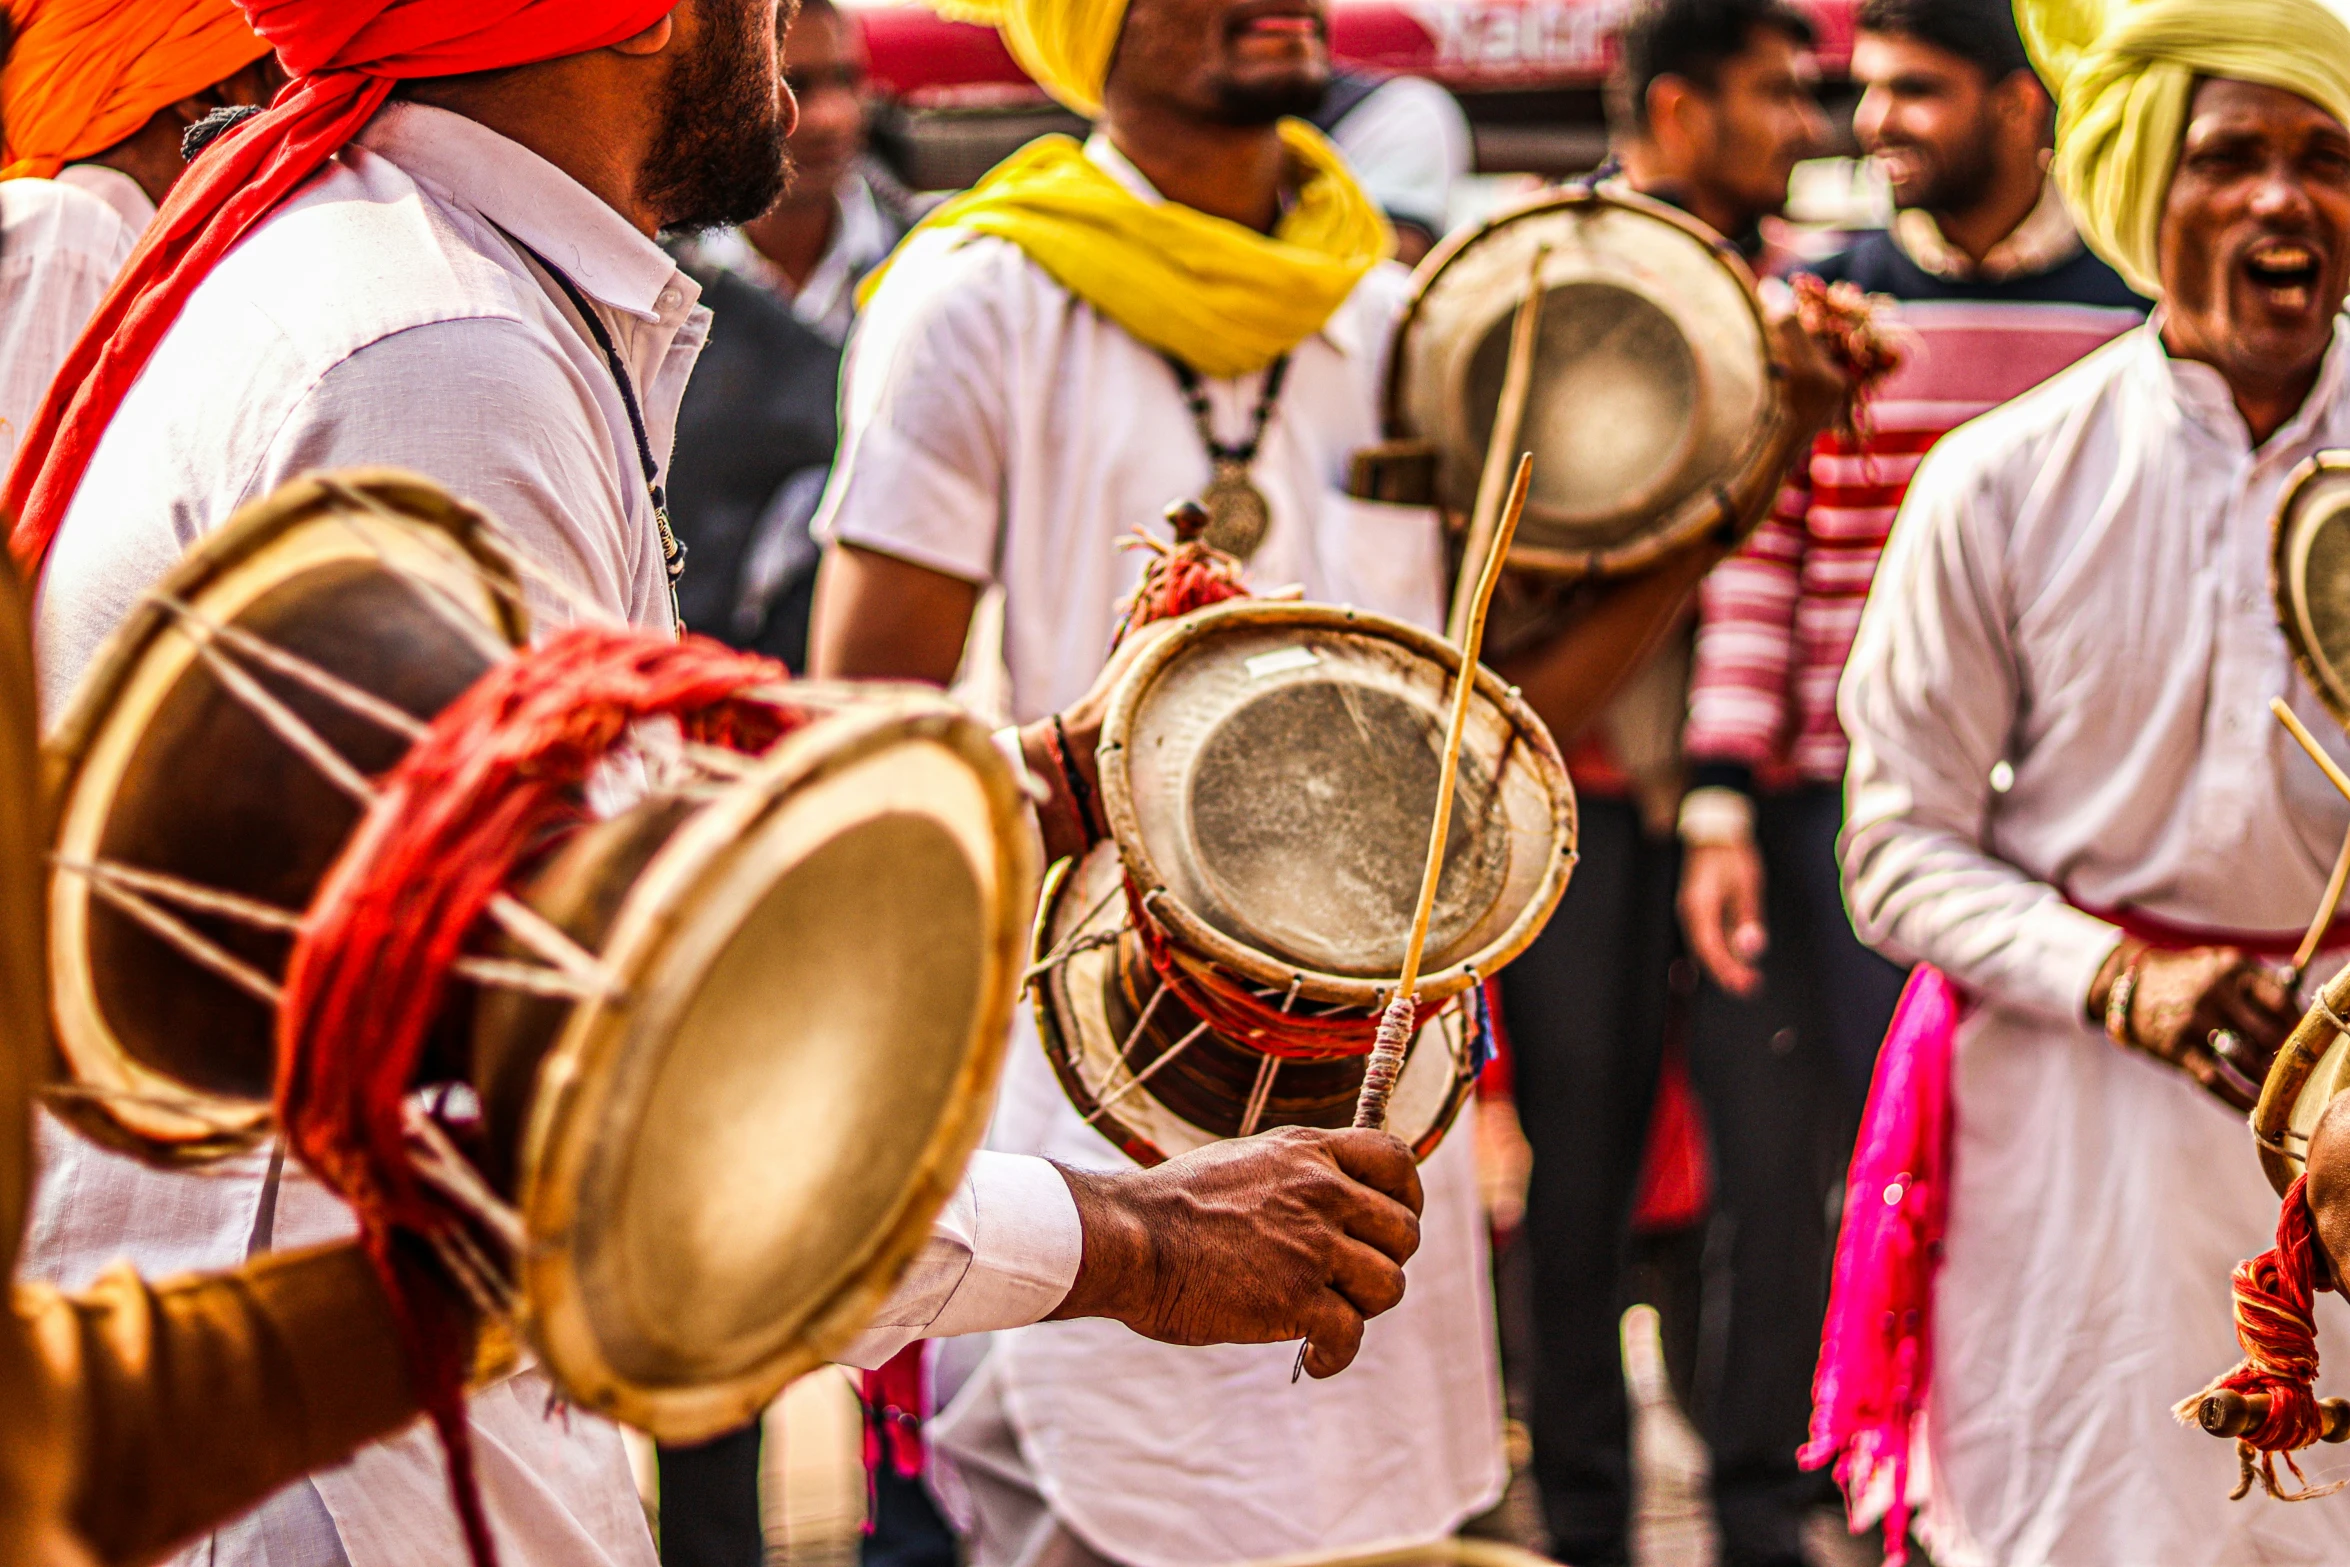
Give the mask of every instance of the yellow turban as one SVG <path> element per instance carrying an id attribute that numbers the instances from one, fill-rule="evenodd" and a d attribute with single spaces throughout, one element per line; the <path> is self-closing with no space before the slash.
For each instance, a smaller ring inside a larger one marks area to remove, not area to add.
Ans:
<path id="1" fill-rule="evenodd" d="M 232 0 L 3 0 L 15 37 L 0 75 L 0 179 L 53 176 L 64 164 L 99 153 L 132 135 L 161 109 L 228 78 L 271 51 L 252 30 Z"/>
<path id="2" fill-rule="evenodd" d="M 2054 173 L 2089 244 L 2142 294 L 2159 296 L 2156 231 L 2185 127 L 2189 97 L 2196 78 L 2215 77 L 2271 86 L 2300 95 L 2350 127 L 2350 25 L 2319 0 L 2016 0 L 2016 20 L 2036 66 L 2059 103 Z"/>
<path id="3" fill-rule="evenodd" d="M 996 28 L 1017 63 L 1051 96 L 1080 115 L 1091 119 L 1100 115 L 1102 91 L 1126 14 L 1127 0 L 932 0 L 935 9 L 950 20 L 973 22 Z"/>

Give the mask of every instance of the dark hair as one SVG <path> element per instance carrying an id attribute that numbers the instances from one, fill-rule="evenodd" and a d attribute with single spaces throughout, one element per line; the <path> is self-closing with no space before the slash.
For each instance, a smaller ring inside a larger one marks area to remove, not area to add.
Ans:
<path id="1" fill-rule="evenodd" d="M 1904 36 L 1960 58 L 1976 67 L 1989 85 L 2004 81 L 2016 71 L 2033 69 L 2016 23 L 2011 0 L 1862 0 L 1856 14 L 1856 25 L 1861 30 Z"/>
<path id="2" fill-rule="evenodd" d="M 1807 49 L 1817 41 L 1812 20 L 1786 0 L 1641 0 L 1616 30 L 1617 59 L 1608 94 L 1610 119 L 1621 129 L 1646 130 L 1648 89 L 1659 76 L 1678 76 L 1710 91 L 1718 87 L 1720 69 L 1749 48 L 1758 29 L 1774 31 Z"/>

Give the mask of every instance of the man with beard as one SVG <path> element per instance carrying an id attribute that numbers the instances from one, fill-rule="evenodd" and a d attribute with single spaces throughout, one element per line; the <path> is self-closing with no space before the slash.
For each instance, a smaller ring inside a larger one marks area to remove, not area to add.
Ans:
<path id="1" fill-rule="evenodd" d="M 2141 301 L 2084 246 L 2044 165 L 2053 108 L 2027 57 L 2007 0 L 1864 0 L 1851 70 L 1864 89 L 1854 128 L 1891 180 L 1898 218 L 1813 270 L 1899 300 L 1910 363 L 1874 397 L 1864 428 L 1824 433 L 1764 524 L 1703 586 L 1684 745 L 1694 786 L 1680 808 L 1682 927 L 1706 979 L 1693 1001 L 1692 1071 L 1709 1114 L 1736 1274 L 1722 1373 L 1742 1412 L 1735 1436 L 1714 1430 L 1716 1492 L 1746 1484 L 1803 1494 L 1792 1454 L 1805 1435 L 1829 1241 L 1828 1197 L 1838 1184 L 1904 973 L 1853 937 L 1836 872 L 1846 750 L 1833 696 L 1887 531 L 1918 459 L 1947 430 L 2022 392 L 2142 319 Z"/>
<path id="2" fill-rule="evenodd" d="M 1894 1488 L 1915 1434 L 1931 1456 L 1926 1535 L 1938 1562 L 2087 1567 L 2330 1560 L 2350 1546 L 2350 1519 L 2336 1508 L 2229 1503 L 2238 1461 L 2226 1445 L 2172 1423 L 2168 1406 L 2233 1360 L 2229 1270 L 2268 1244 L 2278 1209 L 2246 1146 L 2242 1114 L 2298 1009 L 2256 954 L 2291 949 L 2318 901 L 2350 810 L 2264 711 L 2278 696 L 2327 729 L 2268 608 L 2269 519 L 2289 473 L 2317 450 L 2350 444 L 2342 307 L 2350 282 L 2350 28 L 2321 0 L 2150 0 L 2106 12 L 2060 0 L 2024 0 L 2017 19 L 2059 106 L 2055 174 L 2092 248 L 2162 309 L 2156 318 L 1938 444 L 1912 482 L 1864 613 L 1839 700 L 1852 751 L 1842 869 L 1855 927 L 1888 957 L 1936 967 L 1912 985 L 1936 1003 L 1900 1020 L 1888 1046 L 1913 1084 L 1947 1061 L 1953 1114 L 1945 1168 L 1923 1163 L 1879 1190 L 1897 1215 L 1947 1200 L 1931 1298 L 1901 1259 L 1910 1229 L 1890 1236 L 1863 1297 L 1920 1305 L 1917 1329 L 1872 1311 L 1864 1333 L 1931 1334 L 1912 1345 L 1830 1342 L 1824 1376 L 1874 1364 L 1892 1373 L 1825 1411 L 1822 1447 L 1842 1445 L 1854 1494 Z M 1921 1431 L 1867 1413 L 1925 1407 Z M 1840 1259 L 1840 1294 L 1870 1253 Z"/>
<path id="3" fill-rule="evenodd" d="M 766 209 L 784 180 L 788 101 L 778 89 L 775 0 L 271 0 L 248 10 L 295 80 L 276 105 L 206 151 L 163 209 L 163 240 L 142 250 L 74 350 L 0 497 L 18 561 L 40 574 L 42 671 L 53 707 L 108 631 L 181 551 L 245 503 L 306 469 L 388 463 L 415 469 L 486 504 L 563 592 L 539 595 L 547 624 L 589 611 L 657 628 L 674 623 L 658 458 L 705 327 L 690 283 L 651 238 L 662 227 L 741 219 Z M 1407 1150 L 1381 1134 L 1304 1132 L 1113 1177 L 1059 1171 L 1040 1160 L 981 1155 L 855 1357 L 870 1364 L 914 1338 L 1101 1312 L 1183 1342 L 1310 1340 L 1307 1370 L 1332 1375 L 1353 1357 L 1364 1321 L 1399 1298 L 1420 1195 Z M 231 1265 L 255 1252 L 349 1232 L 351 1215 L 311 1179 L 256 1156 L 192 1176 L 155 1173 L 46 1125 L 24 1271 L 72 1287 L 121 1255 L 150 1270 Z M 615 1432 L 579 1410 L 555 1416 L 546 1379 L 532 1371 L 479 1391 L 470 1402 L 476 1469 L 507 1567 L 651 1562 L 652 1549 Z M 287 1492 L 195 1551 L 210 1567 L 438 1567 L 464 1555 L 434 1439 L 419 1428 Z M 1099 700 L 1066 715 L 1073 733 L 1098 727 Z"/>
<path id="4" fill-rule="evenodd" d="M 982 586 L 1004 592 L 1004 650 L 1015 716 L 1045 715 L 1093 682 L 1140 561 L 1119 542 L 1176 496 L 1202 496 L 1212 515 L 1243 485 L 1264 500 L 1257 519 L 1230 505 L 1207 538 L 1247 560 L 1249 580 L 1431 626 L 1441 621 L 1446 561 L 1429 510 L 1360 500 L 1343 491 L 1351 455 L 1377 442 L 1387 346 L 1409 279 L 1389 264 L 1380 217 L 1326 140 L 1304 123 L 1328 83 L 1325 12 L 1316 0 L 1006 0 L 991 10 L 1015 57 L 1049 92 L 1099 125 L 1086 144 L 1057 136 L 1032 144 L 910 236 L 871 295 L 844 372 L 842 452 L 817 527 L 830 550 L 819 581 L 811 660 L 817 673 L 947 680 L 955 671 Z M 999 1335 L 974 1370 L 956 1345 L 941 1351 L 943 1410 L 931 1426 L 978 1567 L 1100 1563 L 1188 1567 L 1447 1533 L 1494 1500 L 1504 1479 L 1490 1299 L 1469 1139 L 1456 1133 L 1426 1161 L 1427 1232 L 1404 1303 L 1373 1332 L 1356 1367 L 1327 1386 L 1290 1386 L 1288 1357 L 1271 1348 L 1167 1349 L 1101 1323 L 1046 1324 Z M 1070 1106 L 1023 1016 L 990 1144 L 1099 1170 L 1128 1162 Z M 1508 671 L 1558 732 L 1576 729 L 1620 667 L 1600 656 L 1615 637 L 1637 646 L 1647 628 L 1586 622 Z M 1623 600 L 1648 621 L 1673 613 L 1709 554 L 1684 575 L 1658 571 Z M 1833 376 L 1798 387 L 1805 416 L 1825 417 Z"/>

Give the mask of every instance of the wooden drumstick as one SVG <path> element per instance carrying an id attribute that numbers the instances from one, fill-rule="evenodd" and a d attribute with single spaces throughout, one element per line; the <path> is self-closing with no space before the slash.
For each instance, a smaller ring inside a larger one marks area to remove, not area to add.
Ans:
<path id="1" fill-rule="evenodd" d="M 2241 1437 L 2257 1429 L 2267 1418 L 2271 1396 L 2264 1394 L 2246 1394 L 2225 1388 L 2205 1395 L 2197 1409 L 2197 1422 L 2204 1431 L 2217 1437 Z M 2317 1402 L 2322 1422 L 2321 1440 L 2328 1443 L 2350 1442 L 2350 1400 L 2331 1396 Z"/>
<path id="2" fill-rule="evenodd" d="M 1460 642 L 1461 660 L 1441 764 L 1436 807 L 1422 882 L 1397 987 L 1382 1017 L 1352 1123 L 1355 1128 L 1384 1129 L 1390 1095 L 1401 1070 L 1416 1019 L 1416 992 L 1425 943 L 1441 874 L 1458 776 L 1458 763 L 1473 698 L 1486 617 L 1498 575 L 1523 511 L 1531 480 L 1532 454 L 1521 456 L 1493 544 L 1476 579 L 1465 640 Z M 1290 1375 L 1293 1385 L 1302 1373 L 1309 1341 L 1301 1343 Z"/>
<path id="3" fill-rule="evenodd" d="M 1491 588 L 1481 586 L 1489 554 L 1507 554 L 1506 539 L 1496 549 L 1493 538 L 1509 472 L 1509 453 L 1516 450 L 1528 400 L 1543 297 L 1541 273 L 1551 247 L 1537 246 L 1530 265 L 1527 289 L 1514 317 L 1502 386 L 1446 626 L 1447 638 L 1461 644 L 1480 591 L 1489 599 Z"/>
<path id="4" fill-rule="evenodd" d="M 1479 654 L 1492 592 L 1524 508 L 1531 478 L 1531 453 L 1521 456 L 1500 525 L 1476 583 L 1466 635 L 1460 646 L 1461 661 L 1441 764 L 1436 806 L 1422 880 L 1397 987 L 1383 1016 L 1352 1124 L 1358 1128 L 1383 1128 L 1388 1103 L 1415 1020 L 1417 983 L 1444 859 L 1457 784 L 1459 760 L 1474 694 Z"/>
<path id="5" fill-rule="evenodd" d="M 2346 835 L 2333 867 L 2324 896 L 2293 961 L 2291 989 L 2298 990 L 2300 981 L 2335 919 L 2350 878 L 2350 835 Z M 2350 780 L 2281 698 L 2271 698 L 2270 709 L 2340 792 L 2350 799 Z"/>

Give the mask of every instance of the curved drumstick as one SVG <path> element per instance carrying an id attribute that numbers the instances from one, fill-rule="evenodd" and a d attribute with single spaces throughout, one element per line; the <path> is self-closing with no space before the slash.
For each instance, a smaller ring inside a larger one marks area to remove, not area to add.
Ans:
<path id="1" fill-rule="evenodd" d="M 1416 1015 L 1416 988 L 1443 864 L 1458 777 L 1458 765 L 1473 696 L 1487 614 L 1498 575 L 1523 511 L 1530 486 L 1532 455 L 1522 455 L 1491 547 L 1484 559 L 1460 651 L 1461 659 L 1441 764 L 1437 800 L 1423 876 L 1398 984 L 1382 1018 L 1352 1125 L 1358 1128 L 1384 1128 L 1388 1100 L 1400 1071 Z"/>
<path id="2" fill-rule="evenodd" d="M 2345 836 L 2319 907 L 2293 961 L 2291 990 L 2297 993 L 2306 970 L 2338 913 L 2346 885 L 2350 880 L 2350 835 Z M 2340 792 L 2350 799 L 2350 781 L 2281 698 L 2271 698 L 2270 709 Z"/>
<path id="3" fill-rule="evenodd" d="M 1551 247 L 1538 245 L 1531 259 L 1526 291 L 1514 316 L 1504 374 L 1487 453 L 1473 507 L 1461 565 L 1445 628 L 1446 637 L 1458 643 L 1465 636 L 1484 574 L 1482 564 L 1492 554 L 1507 554 L 1506 539 L 1496 551 L 1493 545 L 1497 514 L 1502 505 L 1508 452 L 1517 444 L 1525 418 L 1544 293 L 1541 275 Z"/>

